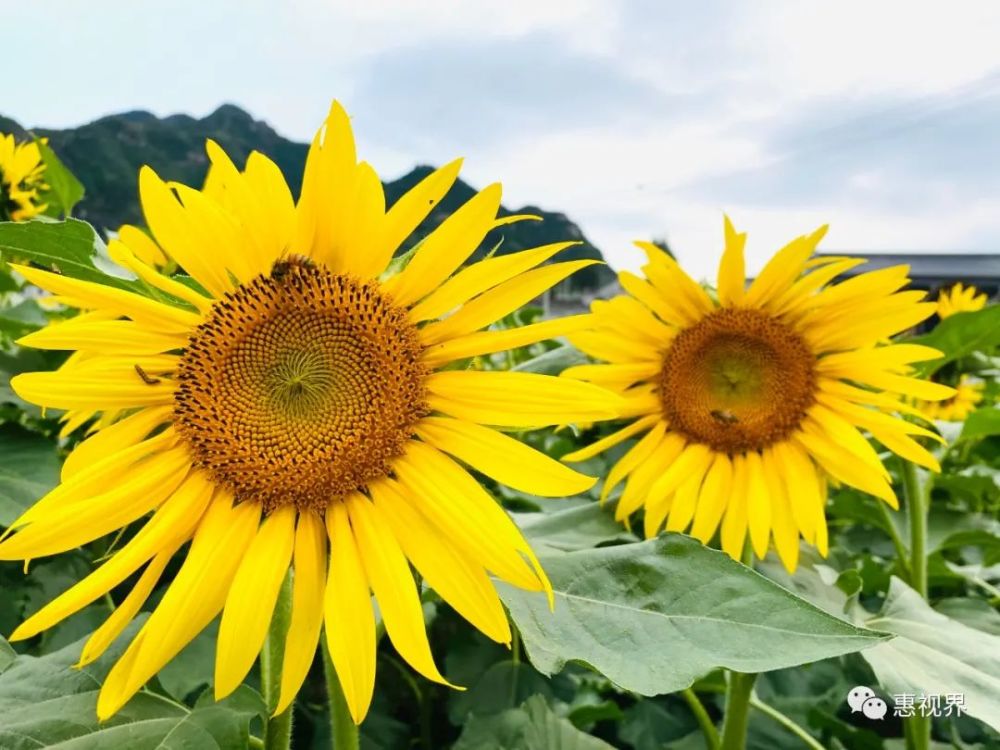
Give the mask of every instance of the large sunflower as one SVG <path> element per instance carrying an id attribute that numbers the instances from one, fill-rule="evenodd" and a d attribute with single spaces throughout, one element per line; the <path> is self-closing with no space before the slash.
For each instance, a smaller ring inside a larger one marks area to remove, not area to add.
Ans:
<path id="1" fill-rule="evenodd" d="M 985 293 L 979 293 L 978 289 L 972 285 L 965 287 L 960 281 L 949 288 L 940 290 L 937 299 L 937 314 L 942 320 L 960 312 L 978 311 L 986 306 L 989 296 Z"/>
<path id="2" fill-rule="evenodd" d="M 397 249 L 447 192 L 458 174 L 459 161 L 433 172 L 386 211 L 381 183 L 370 165 L 357 162 L 349 118 L 336 103 L 310 149 L 298 206 L 274 163 L 254 152 L 241 173 L 216 144 L 208 144 L 215 186 L 206 192 L 164 182 L 148 167 L 139 177 L 143 211 L 160 250 L 190 275 L 190 281 L 167 277 L 139 259 L 141 238 L 124 236 L 110 245 L 111 256 L 155 290 L 155 299 L 33 268 L 17 267 L 26 278 L 88 314 L 27 336 L 24 345 L 76 351 L 76 361 L 56 372 L 21 374 L 11 384 L 20 396 L 42 406 L 113 415 L 65 461 L 61 484 L 16 521 L 17 532 L 0 545 L 0 559 L 37 558 L 65 551 L 138 522 L 138 533 L 101 567 L 28 619 L 12 636 L 20 640 L 48 628 L 146 567 L 126 598 L 86 645 L 80 662 L 94 660 L 138 612 L 170 560 L 190 540 L 183 564 L 162 599 L 110 672 L 98 698 L 98 716 L 109 717 L 221 611 L 214 694 L 224 697 L 244 679 L 260 651 L 286 571 L 295 570 L 278 713 L 289 705 L 310 667 L 322 627 L 352 715 L 360 723 L 373 695 L 376 644 L 372 592 L 389 637 L 400 654 L 423 676 L 444 683 L 429 649 L 419 595 L 410 566 L 467 620 L 497 642 L 510 642 L 510 629 L 489 574 L 526 589 L 552 592 L 533 553 L 506 513 L 468 472 L 466 465 L 511 486 L 543 496 L 573 494 L 593 485 L 587 478 L 485 425 L 535 427 L 612 416 L 619 397 L 591 385 L 527 373 L 470 371 L 454 365 L 466 358 L 546 339 L 580 326 L 582 316 L 502 331 L 480 331 L 588 262 L 541 265 L 572 243 L 560 243 L 484 260 L 461 269 L 488 232 L 512 219 L 497 219 L 501 190 L 493 184 L 473 197 L 426 237 L 401 272 L 386 273 Z"/>
<path id="3" fill-rule="evenodd" d="M 20 221 L 29 219 L 45 210 L 46 206 L 39 202 L 40 192 L 45 189 L 43 178 L 45 167 L 38 144 L 34 142 L 16 143 L 14 136 L 10 134 L 0 134 L 0 221 Z"/>
<path id="4" fill-rule="evenodd" d="M 935 458 L 910 436 L 936 437 L 932 432 L 887 412 L 914 412 L 895 393 L 930 399 L 948 398 L 953 389 L 908 376 L 909 363 L 939 357 L 937 350 L 910 344 L 884 345 L 884 340 L 932 315 L 936 306 L 921 301 L 923 292 L 899 291 L 908 283 L 906 265 L 868 273 L 833 286 L 833 278 L 864 261 L 834 257 L 810 259 L 826 228 L 795 240 L 776 254 L 747 289 L 744 274 L 744 234 L 737 234 L 727 219 L 716 298 L 709 294 L 654 244 L 637 243 L 647 254 L 646 279 L 624 272 L 618 275 L 627 295 L 592 303 L 593 330 L 570 335 L 571 341 L 588 355 L 608 363 L 571 367 L 564 375 L 613 388 L 628 401 L 624 416 L 634 421 L 613 434 L 564 458 L 569 461 L 585 460 L 628 438 L 643 435 L 607 475 L 603 495 L 627 479 L 615 513 L 620 520 L 645 507 L 645 535 L 654 536 L 662 526 L 709 541 L 721 524 L 721 547 L 739 559 L 748 532 L 756 556 L 766 555 L 771 537 L 784 564 L 792 571 L 797 565 L 799 535 L 826 553 L 827 533 L 824 511 L 829 480 L 860 488 L 897 508 L 888 473 L 861 430 L 869 432 L 889 450 L 936 470 Z"/>

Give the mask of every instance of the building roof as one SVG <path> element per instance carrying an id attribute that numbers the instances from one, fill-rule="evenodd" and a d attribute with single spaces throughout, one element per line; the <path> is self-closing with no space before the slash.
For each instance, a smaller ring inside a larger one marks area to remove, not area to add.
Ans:
<path id="1" fill-rule="evenodd" d="M 919 285 L 938 286 L 953 282 L 960 281 L 980 286 L 993 287 L 1000 285 L 1000 253 L 929 253 L 907 252 L 880 253 L 828 252 L 820 255 L 830 255 L 866 258 L 869 262 L 843 274 L 848 276 L 901 264 L 908 264 L 910 268 L 910 276 L 914 283 Z"/>

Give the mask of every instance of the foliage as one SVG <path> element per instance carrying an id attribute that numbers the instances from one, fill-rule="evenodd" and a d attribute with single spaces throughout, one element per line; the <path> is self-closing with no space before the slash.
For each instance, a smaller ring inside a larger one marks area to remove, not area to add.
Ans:
<path id="1" fill-rule="evenodd" d="M 950 441 L 938 450 L 942 475 L 923 478 L 931 498 L 926 547 L 930 586 L 926 600 L 912 589 L 906 511 L 884 514 L 874 500 L 849 489 L 834 489 L 828 507 L 831 552 L 825 560 L 807 547 L 793 576 L 770 557 L 751 569 L 683 535 L 669 534 L 644 542 L 612 519 L 616 493 L 602 506 L 597 499 L 601 484 L 575 498 L 542 499 L 481 479 L 509 510 L 543 560 L 556 592 L 553 613 L 542 596 L 500 586 L 518 635 L 509 649 L 485 639 L 427 590 L 424 607 L 434 653 L 449 680 L 466 688 L 463 693 L 426 681 L 403 665 L 385 638 L 379 647 L 375 702 L 362 728 L 362 748 L 565 750 L 699 748 L 724 715 L 725 668 L 759 673 L 751 703 L 748 748 L 778 750 L 803 747 L 803 734 L 821 747 L 872 750 L 900 749 L 903 725 L 898 716 L 875 722 L 849 709 L 844 697 L 856 685 L 868 685 L 881 695 L 963 693 L 967 716 L 934 719 L 933 738 L 942 746 L 983 749 L 1000 745 L 1000 518 L 1000 416 L 988 397 L 963 425 L 937 425 Z M 111 721 L 98 725 L 94 712 L 95 693 L 125 639 L 89 668 L 73 669 L 84 638 L 130 590 L 131 578 L 100 601 L 38 637 L 12 645 L 0 639 L 0 748 L 259 748 L 267 719 L 256 670 L 233 697 L 217 704 L 212 699 L 215 627 L 204 632 Z M 7 387 L 13 373 L 58 367 L 64 355 L 19 348 L 16 338 L 70 312 L 45 302 L 13 272 L 0 269 L 0 526 L 6 526 L 58 480 L 61 460 L 88 428 L 60 436 L 59 416 L 22 403 Z M 153 294 L 121 270 L 113 279 L 101 239 L 87 223 L 71 220 L 0 225 L 0 253 L 81 279 Z M 0 562 L 0 628 L 5 632 L 98 566 L 116 540 L 106 539 L 28 566 Z M 950 318 L 921 339 L 946 351 L 933 374 L 938 379 L 990 372 L 997 365 L 996 306 Z M 294 747 L 306 750 L 331 746 L 323 669 L 318 657 L 295 706 Z M 556 373 L 585 357 L 558 340 L 469 361 L 468 367 Z M 614 425 L 579 425 L 514 434 L 556 459 L 607 434 Z M 602 477 L 628 444 L 581 464 L 583 471 Z M 529 306 L 497 325 L 505 328 L 537 321 L 543 311 Z M 146 606 L 153 607 L 176 571 L 174 563 Z M 898 488 L 901 465 L 888 462 Z"/>

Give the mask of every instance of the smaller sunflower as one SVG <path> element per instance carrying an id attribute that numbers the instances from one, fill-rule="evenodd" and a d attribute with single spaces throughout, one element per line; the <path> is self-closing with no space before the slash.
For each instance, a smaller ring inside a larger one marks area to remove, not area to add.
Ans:
<path id="1" fill-rule="evenodd" d="M 12 134 L 0 134 L 0 221 L 22 221 L 32 218 L 45 210 L 46 206 L 40 202 L 40 193 L 46 189 L 43 179 L 45 167 L 38 144 L 33 142 L 17 144 Z"/>
<path id="2" fill-rule="evenodd" d="M 593 304 L 590 330 L 572 333 L 569 339 L 583 352 L 604 363 L 571 367 L 562 374 L 618 391 L 627 405 L 619 416 L 632 421 L 617 432 L 563 458 L 570 462 L 586 460 L 629 438 L 641 437 L 606 476 L 602 498 L 625 480 L 615 517 L 624 521 L 643 508 L 645 536 L 654 537 L 662 529 L 689 533 L 706 544 L 719 531 L 723 550 L 738 560 L 748 536 L 756 555 L 763 558 L 772 542 L 790 572 L 797 566 L 800 536 L 826 555 L 828 543 L 825 509 L 829 483 L 850 485 L 898 507 L 888 473 L 865 433 L 901 457 L 937 471 L 937 459 L 913 437 L 940 439 L 935 433 L 891 413 L 919 414 L 903 400 L 906 395 L 935 401 L 953 396 L 952 388 L 913 377 L 911 363 L 941 357 L 937 350 L 913 344 L 884 343 L 935 313 L 921 291 L 906 291 L 908 267 L 901 266 L 865 273 L 835 285 L 834 278 L 865 261 L 838 257 L 812 257 L 827 227 L 796 239 L 778 252 L 748 286 L 744 275 L 744 234 L 738 234 L 727 219 L 716 293 L 712 295 L 683 271 L 674 259 L 652 243 L 637 243 L 648 255 L 644 278 L 623 271 L 618 277 L 627 294 Z"/>
<path id="3" fill-rule="evenodd" d="M 955 389 L 955 394 L 951 398 L 938 402 L 918 402 L 917 407 L 921 413 L 930 419 L 945 421 L 964 421 L 983 399 L 984 384 L 963 375 L 960 379 Z"/>
<path id="4" fill-rule="evenodd" d="M 937 314 L 941 320 L 960 312 L 969 312 L 983 309 L 988 301 L 988 294 L 979 292 L 975 286 L 964 287 L 962 283 L 958 282 L 948 289 L 942 289 L 939 293 L 937 300 Z"/>

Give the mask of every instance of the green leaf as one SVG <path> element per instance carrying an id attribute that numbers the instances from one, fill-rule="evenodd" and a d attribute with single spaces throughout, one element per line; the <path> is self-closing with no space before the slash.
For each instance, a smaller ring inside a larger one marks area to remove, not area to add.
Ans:
<path id="1" fill-rule="evenodd" d="M 17 655 L 16 652 L 6 639 L 0 636 L 0 675 L 9 668 L 14 661 Z"/>
<path id="2" fill-rule="evenodd" d="M 674 741 L 686 736 L 697 730 L 697 724 L 690 710 L 686 706 L 682 708 L 671 705 L 665 706 L 651 700 L 641 700 L 625 711 L 619 734 L 620 738 L 631 745 L 637 750 L 661 750 L 667 742 Z"/>
<path id="3" fill-rule="evenodd" d="M 63 216 L 70 216 L 74 207 L 84 196 L 84 186 L 63 163 L 49 146 L 42 140 L 36 139 L 45 167 L 44 179 L 49 188 L 41 195 L 41 200 L 48 204 L 46 214 L 54 217 Z"/>
<path id="4" fill-rule="evenodd" d="M 144 293 L 144 287 L 137 282 L 111 275 L 95 263 L 95 259 L 105 254 L 104 243 L 90 224 L 76 219 L 69 219 L 61 222 L 39 220 L 15 223 L 0 223 L 0 259 L 9 261 L 15 259 L 32 261 L 49 270 L 54 269 L 69 277 Z"/>
<path id="5" fill-rule="evenodd" d="M 524 702 L 521 708 L 511 709 L 490 717 L 475 717 L 469 721 L 452 750 L 611 750 L 612 746 L 577 729 L 567 720 L 556 715 L 549 707 L 543 697 L 537 695 Z"/>
<path id="6" fill-rule="evenodd" d="M 553 697 L 552 691 L 546 680 L 527 664 L 516 664 L 511 661 L 504 661 L 493 664 L 469 690 L 456 694 L 450 703 L 449 716 L 454 725 L 461 726 L 470 715 L 488 715 L 500 713 L 505 710 L 518 707 L 527 699 L 537 694 L 549 699 Z"/>
<path id="7" fill-rule="evenodd" d="M 59 480 L 60 463 L 54 442 L 13 424 L 0 425 L 0 522 L 0 526 L 7 527 L 25 510 L 55 486 Z"/>
<path id="8" fill-rule="evenodd" d="M 44 312 L 34 299 L 26 299 L 8 308 L 0 308 L 0 333 L 11 339 L 19 338 L 46 325 L 48 320 Z"/>
<path id="9" fill-rule="evenodd" d="M 555 612 L 550 612 L 544 597 L 501 583 L 497 587 L 522 635 L 530 660 L 543 674 L 555 674 L 570 661 L 584 662 L 624 689 L 647 695 L 675 692 L 691 685 L 699 677 L 720 666 L 744 672 L 759 672 L 806 663 L 871 647 L 889 636 L 857 627 L 833 616 L 723 554 L 683 535 L 669 534 L 647 542 L 547 556 L 542 560 L 555 591 Z"/>
<path id="10" fill-rule="evenodd" d="M 614 520 L 614 506 L 610 503 L 602 507 L 598 502 L 590 502 L 583 505 L 549 513 L 512 513 L 513 518 L 525 535 L 537 549 L 548 548 L 564 551 L 572 551 L 596 546 L 603 543 L 619 541 L 635 541 L 635 536 L 626 531 L 621 524 Z"/>
<path id="11" fill-rule="evenodd" d="M 934 609 L 948 617 L 976 629 L 993 635 L 1000 636 L 1000 613 L 984 600 L 965 597 L 951 597 L 934 602 Z"/>
<path id="12" fill-rule="evenodd" d="M 959 440 L 969 440 L 992 436 L 1000 435 L 1000 409 L 993 407 L 976 409 L 965 420 Z"/>
<path id="13" fill-rule="evenodd" d="M 912 342 L 936 348 L 944 353 L 945 357 L 928 362 L 917 368 L 925 375 L 932 373 L 948 363 L 978 351 L 989 352 L 1000 345 L 1000 305 L 990 305 L 978 311 L 957 313 L 940 322 L 930 333 L 914 338 Z"/>
<path id="14" fill-rule="evenodd" d="M 933 610 L 920 595 L 895 576 L 881 612 L 865 624 L 894 634 L 898 637 L 861 653 L 885 689 L 893 694 L 937 695 L 964 694 L 967 713 L 996 729 L 1000 729 L 1000 637 L 970 627 Z"/>
<path id="15" fill-rule="evenodd" d="M 551 350 L 518 365 L 511 370 L 516 371 L 553 375 L 558 375 L 564 370 L 572 366 L 586 363 L 588 359 L 583 353 L 571 346 L 563 346 Z"/>
<path id="16" fill-rule="evenodd" d="M 262 700 L 250 688 L 242 687 L 227 701 L 197 707 L 192 710 L 151 693 L 140 693 L 112 718 L 102 723 L 96 719 L 96 701 L 100 686 L 112 664 L 123 652 L 127 639 L 121 637 L 100 660 L 81 669 L 73 668 L 83 646 L 81 641 L 43 657 L 18 656 L 10 667 L 0 675 L 0 746 L 6 750 L 33 750 L 37 748 L 58 746 L 62 750 L 102 750 L 106 748 L 127 748 L 131 750 L 152 750 L 167 748 L 179 750 L 225 750 L 248 747 L 249 720 L 264 710 Z M 139 626 L 136 622 L 128 631 L 133 635 Z"/>

